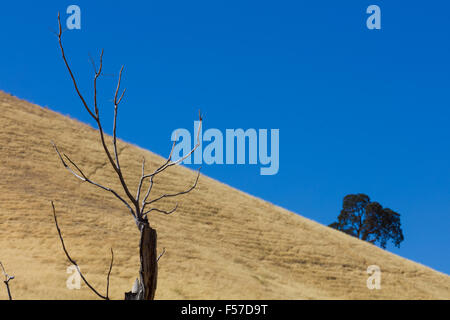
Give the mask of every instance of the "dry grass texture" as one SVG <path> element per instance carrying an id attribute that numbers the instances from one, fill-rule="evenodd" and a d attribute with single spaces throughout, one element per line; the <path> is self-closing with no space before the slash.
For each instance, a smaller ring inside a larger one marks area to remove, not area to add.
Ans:
<path id="1" fill-rule="evenodd" d="M 159 239 L 158 253 L 165 247 L 167 251 L 160 263 L 157 299 L 430 299 L 450 299 L 450 278 L 446 275 L 387 252 L 375 246 L 353 238 L 227 186 L 202 175 L 197 189 L 179 199 L 180 207 L 175 214 L 168 216 L 156 213 L 150 215 L 150 224 L 157 228 Z M 67 172 L 62 166 L 50 143 L 53 139 L 62 151 L 67 151 L 92 179 L 120 190 L 118 180 L 109 165 L 99 143 L 97 132 L 89 126 L 11 96 L 0 91 L 0 259 L 8 272 L 17 278 L 10 282 L 13 297 L 23 299 L 96 299 L 95 295 L 83 284 L 81 290 L 67 290 L 66 285 L 68 263 L 61 248 L 52 217 L 50 199 L 55 201 L 60 225 L 69 251 L 91 282 L 103 293 L 110 259 L 109 247 L 114 247 L 115 263 L 111 277 L 111 298 L 122 299 L 125 291 L 129 291 L 138 273 L 138 232 L 128 210 L 110 194 L 91 185 L 82 183 Z M 128 184 L 136 189 L 140 173 L 142 156 L 146 157 L 148 170 L 161 164 L 164 160 L 155 154 L 120 141 L 119 146 L 122 167 Z M 194 181 L 196 173 L 178 165 L 156 179 L 155 195 L 184 189 Z M 382 271 L 382 290 L 368 290 L 366 286 L 366 267 L 372 264 L 379 265 Z M 168 199 L 162 206 L 167 209 L 174 207 L 176 199 Z M 6 290 L 0 287 L 0 299 L 7 299 Z"/>

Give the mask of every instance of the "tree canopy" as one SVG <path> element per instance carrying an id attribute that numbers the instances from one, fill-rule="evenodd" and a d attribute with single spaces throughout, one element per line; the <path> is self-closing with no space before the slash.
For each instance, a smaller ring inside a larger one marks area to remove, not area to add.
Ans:
<path id="1" fill-rule="evenodd" d="M 331 227 L 363 240 L 373 243 L 378 243 L 384 249 L 390 239 L 396 247 L 400 247 L 400 243 L 404 240 L 400 219 L 400 214 L 388 208 L 384 208 L 377 202 L 372 202 L 368 196 L 364 194 L 349 194 L 344 197 L 343 202 L 342 209 L 338 217 L 338 221 L 328 225 Z"/>

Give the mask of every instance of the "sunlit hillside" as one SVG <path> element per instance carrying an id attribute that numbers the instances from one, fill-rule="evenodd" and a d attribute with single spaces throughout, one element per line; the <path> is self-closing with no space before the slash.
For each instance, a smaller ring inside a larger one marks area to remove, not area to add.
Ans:
<path id="1" fill-rule="evenodd" d="M 157 299 L 432 299 L 450 299 L 450 277 L 329 228 L 235 189 L 202 175 L 197 189 L 179 199 L 179 210 L 172 215 L 152 214 L 150 221 L 159 234 L 159 253 L 166 247 L 166 253 L 160 260 Z M 104 292 L 110 256 L 110 246 L 115 250 L 115 261 L 111 277 L 111 298 L 123 299 L 125 291 L 129 291 L 138 273 L 138 232 L 129 212 L 110 194 L 77 180 L 64 169 L 51 146 L 52 140 L 84 169 L 85 173 L 92 179 L 120 190 L 117 178 L 107 162 L 94 129 L 80 122 L 0 92 L 0 258 L 8 272 L 16 277 L 11 283 L 12 296 L 17 299 L 97 299 L 83 284 L 81 290 L 69 290 L 66 286 L 68 263 L 61 247 L 52 217 L 50 199 L 55 201 L 61 227 L 68 249 L 88 278 L 100 291 Z M 127 181 L 135 190 L 140 176 L 142 156 L 146 157 L 148 169 L 159 166 L 165 159 L 150 152 L 119 141 L 119 148 L 122 166 Z M 172 168 L 156 180 L 154 195 L 182 190 L 194 182 L 195 172 L 180 166 Z M 369 265 L 379 265 L 382 272 L 381 290 L 369 290 L 366 285 L 368 275 L 366 270 Z M 173 208 L 175 199 L 167 199 L 162 208 Z M 5 287 L 0 282 L 0 299 L 7 299 Z"/>

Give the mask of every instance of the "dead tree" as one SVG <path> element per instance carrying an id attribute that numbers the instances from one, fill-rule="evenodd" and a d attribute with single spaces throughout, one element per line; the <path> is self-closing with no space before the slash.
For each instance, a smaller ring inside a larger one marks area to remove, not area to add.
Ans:
<path id="1" fill-rule="evenodd" d="M 107 159 L 117 176 L 126 197 L 123 197 L 110 187 L 104 186 L 92 180 L 84 173 L 80 167 L 65 154 L 60 152 L 55 144 L 53 145 L 64 167 L 77 178 L 105 191 L 112 193 L 129 211 L 140 233 L 140 264 L 139 277 L 132 290 L 126 294 L 125 298 L 131 300 L 153 300 L 156 293 L 158 269 L 157 263 L 161 255 L 157 257 L 157 231 L 150 226 L 148 216 L 152 211 L 165 214 L 171 214 L 177 209 L 178 204 L 170 211 L 163 210 L 154 206 L 162 199 L 175 197 L 191 192 L 197 185 L 200 174 L 200 168 L 192 186 L 186 190 L 178 192 L 165 194 L 150 199 L 150 197 L 155 177 L 171 167 L 177 165 L 190 156 L 200 144 L 199 136 L 202 118 L 199 113 L 200 118 L 196 144 L 190 152 L 177 160 L 173 162 L 172 157 L 175 145 L 175 140 L 167 160 L 163 164 L 151 173 L 145 173 L 145 158 L 142 163 L 142 172 L 137 189 L 136 195 L 133 195 L 124 178 L 117 150 L 117 137 L 116 133 L 118 108 L 125 94 L 125 90 L 119 95 L 124 67 L 122 66 L 120 70 L 113 100 L 114 109 L 112 153 L 107 144 L 101 120 L 97 99 L 97 80 L 102 74 L 102 66 L 103 50 L 101 51 L 98 70 L 93 62 L 95 73 L 93 83 L 93 106 L 89 106 L 78 87 L 76 79 L 70 67 L 63 48 L 62 39 L 63 32 L 59 14 L 58 21 L 59 30 L 57 34 L 59 45 L 63 60 L 73 83 L 74 88 L 84 107 L 89 114 L 96 122 L 102 146 Z M 144 184 L 149 184 L 144 194 L 143 189 Z"/>
<path id="2" fill-rule="evenodd" d="M 0 261 L 0 265 L 2 269 L 2 272 L 5 277 L 4 283 L 6 287 L 9 299 L 10 300 L 12 300 L 12 297 L 9 285 L 9 281 L 14 279 L 14 276 L 11 276 L 7 274 L 5 269 L 2 263 Z"/>

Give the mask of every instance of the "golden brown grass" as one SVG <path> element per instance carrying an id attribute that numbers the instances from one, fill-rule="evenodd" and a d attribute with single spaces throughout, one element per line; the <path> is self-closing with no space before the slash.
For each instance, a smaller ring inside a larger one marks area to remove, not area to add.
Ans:
<path id="1" fill-rule="evenodd" d="M 205 176 L 201 176 L 198 188 L 181 199 L 178 211 L 170 216 L 155 214 L 150 217 L 152 225 L 158 230 L 160 252 L 164 246 L 167 251 L 160 263 L 157 299 L 436 299 L 450 299 L 450 277 L 395 255 L 222 184 Z M 92 283 L 103 292 L 109 263 L 109 248 L 114 247 L 116 257 L 111 279 L 111 298 L 122 299 L 125 291 L 130 289 L 138 271 L 138 233 L 129 213 L 112 195 L 75 179 L 61 165 L 49 142 L 53 139 L 63 151 L 69 152 L 91 178 L 120 189 L 117 179 L 108 165 L 99 144 L 96 131 L 91 127 L 48 110 L 0 92 L 0 259 L 10 273 L 17 277 L 10 282 L 14 298 L 29 299 L 96 299 L 94 295 L 83 285 L 81 290 L 67 290 L 66 285 L 68 263 L 61 248 L 52 218 L 50 200 L 55 201 L 61 227 L 68 249 Z M 149 169 L 162 164 L 163 158 L 152 153 L 121 141 L 119 147 L 126 178 L 130 185 L 137 186 L 141 168 L 141 158 L 145 155 Z M 155 193 L 180 190 L 192 183 L 196 173 L 183 167 L 175 167 L 157 179 Z M 368 290 L 366 286 L 366 267 L 372 264 L 379 265 L 382 271 L 382 290 Z M 0 287 L 0 299 L 6 299 L 6 290 Z M 169 199 L 164 205 L 168 208 L 176 203 Z"/>

